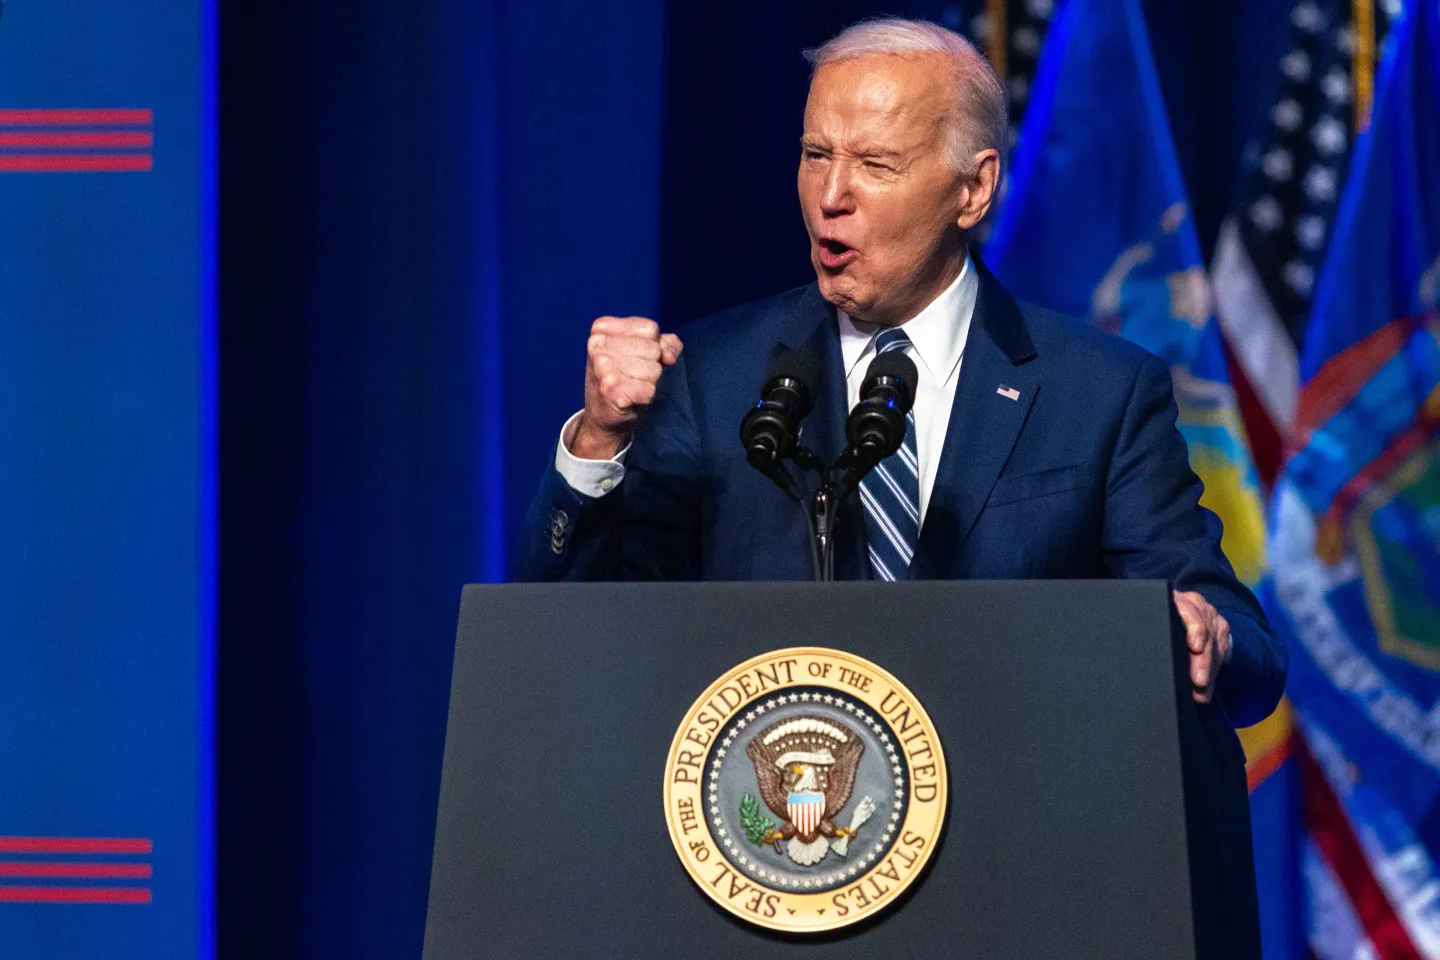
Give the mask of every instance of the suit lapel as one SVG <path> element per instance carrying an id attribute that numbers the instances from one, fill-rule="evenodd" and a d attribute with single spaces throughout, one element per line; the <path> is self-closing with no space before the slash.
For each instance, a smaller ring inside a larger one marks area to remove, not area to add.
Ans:
<path id="1" fill-rule="evenodd" d="M 950 575 L 955 561 L 1011 451 L 1030 410 L 1039 385 L 1038 365 L 1029 362 L 1037 355 L 1014 300 L 977 258 L 971 257 L 979 275 L 979 289 L 937 473 L 909 575 L 913 579 L 938 578 Z"/>
<path id="2" fill-rule="evenodd" d="M 824 300 L 816 284 L 805 289 L 800 305 L 792 315 L 793 320 L 780 335 L 778 348 L 801 348 L 820 361 L 823 381 L 818 387 L 812 411 L 802 426 L 801 441 L 827 463 L 831 463 L 843 452 L 845 445 L 845 424 L 848 414 L 848 397 L 844 365 L 834 307 Z M 869 579 L 863 515 L 857 494 L 853 495 L 842 504 L 836 530 L 834 561 L 836 579 Z M 813 475 L 806 475 L 804 485 L 807 495 L 819 486 Z"/>

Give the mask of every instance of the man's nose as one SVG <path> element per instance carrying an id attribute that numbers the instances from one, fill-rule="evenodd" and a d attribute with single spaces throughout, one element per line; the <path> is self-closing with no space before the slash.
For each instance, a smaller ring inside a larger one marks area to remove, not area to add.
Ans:
<path id="1" fill-rule="evenodd" d="M 821 212 L 826 216 L 838 216 L 853 212 L 854 204 L 852 185 L 852 168 L 850 164 L 837 161 L 829 165 L 820 199 Z"/>

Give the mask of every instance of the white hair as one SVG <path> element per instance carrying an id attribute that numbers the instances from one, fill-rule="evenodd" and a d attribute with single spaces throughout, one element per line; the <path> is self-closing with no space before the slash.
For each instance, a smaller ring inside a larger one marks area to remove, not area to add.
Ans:
<path id="1" fill-rule="evenodd" d="M 817 69 L 830 63 L 875 55 L 906 57 L 938 52 L 952 61 L 955 90 L 955 109 L 951 116 L 946 146 L 948 163 L 957 174 L 966 175 L 974 172 L 973 156 L 982 150 L 993 148 L 1000 154 L 1002 174 L 1008 140 L 1008 112 L 1004 90 L 998 77 L 988 62 L 967 40 L 952 31 L 931 22 L 896 18 L 882 18 L 857 22 L 820 47 L 804 51 L 805 58 Z"/>

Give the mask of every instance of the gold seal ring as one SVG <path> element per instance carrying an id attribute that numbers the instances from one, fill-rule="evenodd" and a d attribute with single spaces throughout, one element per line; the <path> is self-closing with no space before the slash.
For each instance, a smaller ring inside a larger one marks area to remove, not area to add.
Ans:
<path id="1" fill-rule="evenodd" d="M 948 775 L 939 737 L 930 718 L 908 688 L 877 664 L 841 650 L 797 646 L 763 654 L 738 665 L 710 685 L 694 702 L 676 732 L 667 757 L 664 790 L 666 820 L 675 850 L 695 884 L 716 903 L 740 919 L 775 931 L 818 934 L 852 924 L 890 907 L 922 872 L 940 838 L 948 797 Z"/>

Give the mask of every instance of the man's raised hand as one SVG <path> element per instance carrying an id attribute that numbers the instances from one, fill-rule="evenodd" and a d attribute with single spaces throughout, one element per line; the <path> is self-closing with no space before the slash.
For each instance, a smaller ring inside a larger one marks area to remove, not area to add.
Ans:
<path id="1" fill-rule="evenodd" d="M 662 370 L 676 362 L 684 346 L 676 335 L 661 333 L 658 324 L 648 318 L 605 316 L 594 321 L 588 343 L 584 410 L 576 425 L 573 437 L 566 438 L 567 446 L 575 456 L 584 459 L 610 459 L 625 447 L 641 411 L 653 401 Z"/>

